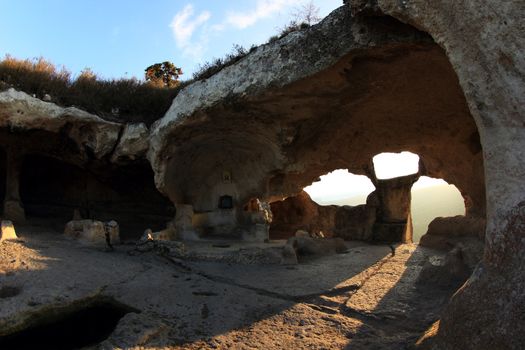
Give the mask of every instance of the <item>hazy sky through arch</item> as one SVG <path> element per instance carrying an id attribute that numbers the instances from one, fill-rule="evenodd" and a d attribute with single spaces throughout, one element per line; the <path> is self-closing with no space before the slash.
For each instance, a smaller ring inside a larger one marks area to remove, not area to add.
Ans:
<path id="1" fill-rule="evenodd" d="M 461 215 L 465 215 L 465 208 L 463 198 L 459 190 L 453 185 L 448 183 L 442 179 L 431 178 L 426 176 L 421 176 L 417 182 L 412 186 L 411 214 L 413 225 L 413 238 L 416 243 L 426 232 L 429 224 L 434 218 Z M 320 181 L 304 188 L 314 201 L 321 205 L 347 205 L 354 206 L 366 203 L 366 198 L 375 188 L 368 177 L 361 175 L 354 175 L 343 169 L 339 169 L 320 177 Z M 419 156 L 409 152 L 399 153 L 381 153 L 373 158 L 377 178 L 387 179 L 416 173 L 418 169 Z"/>
<path id="2" fill-rule="evenodd" d="M 334 204 L 341 205 L 356 205 L 365 203 L 367 195 L 376 189 L 371 181 L 367 176 L 351 174 L 345 169 L 339 169 L 331 172 L 320 177 L 320 181 L 315 182 L 303 189 L 312 197 L 315 202 L 324 205 Z M 383 153 L 376 155 L 373 159 L 376 176 L 380 179 L 387 179 L 417 173 L 419 160 L 419 156 L 410 152 L 401 152 L 399 153 Z M 444 180 L 422 176 L 414 185 L 413 189 L 418 189 L 435 186 L 448 185 Z"/>

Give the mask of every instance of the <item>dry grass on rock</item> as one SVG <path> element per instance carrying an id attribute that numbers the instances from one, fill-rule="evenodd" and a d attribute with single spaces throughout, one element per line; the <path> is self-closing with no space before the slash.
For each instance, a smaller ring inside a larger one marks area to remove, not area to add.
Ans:
<path id="1" fill-rule="evenodd" d="M 84 70 L 76 79 L 72 79 L 71 73 L 63 67 L 59 68 L 43 58 L 20 60 L 7 55 L 0 63 L 0 90 L 4 90 L 10 87 L 32 94 L 39 98 L 44 98 L 48 94 L 52 102 L 64 106 L 75 106 L 100 116 L 106 119 L 119 122 L 143 122 L 150 125 L 165 114 L 183 84 L 179 84 L 176 88 L 167 88 L 157 87 L 134 78 L 128 79 L 108 80 L 100 79 L 88 69 Z"/>

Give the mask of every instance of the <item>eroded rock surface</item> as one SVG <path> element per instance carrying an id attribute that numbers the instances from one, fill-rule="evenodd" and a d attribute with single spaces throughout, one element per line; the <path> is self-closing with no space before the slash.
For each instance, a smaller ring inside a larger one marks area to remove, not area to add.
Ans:
<path id="1" fill-rule="evenodd" d="M 67 223 L 64 232 L 65 236 L 74 239 L 76 239 L 85 244 L 97 246 L 102 246 L 102 247 L 120 243 L 119 227 L 117 223 L 113 220 L 106 223 L 94 220 L 74 220 Z"/>
<path id="2" fill-rule="evenodd" d="M 440 324 L 433 328 L 433 346 L 438 349 L 523 348 L 525 338 L 521 318 L 525 311 L 525 281 L 523 273 L 525 243 L 523 239 L 524 205 L 524 193 L 521 185 L 525 179 L 525 154 L 521 151 L 524 147 L 525 133 L 523 122 L 525 99 L 523 92 L 525 87 L 524 27 L 517 24 L 522 22 L 525 6 L 523 2 L 504 2 L 495 7 L 492 1 L 484 0 L 465 2 L 432 2 L 413 0 L 402 2 L 389 0 L 369 1 L 351 1 L 355 10 L 375 8 L 375 10 L 397 18 L 427 32 L 447 51 L 447 55 L 457 75 L 472 114 L 480 132 L 483 149 L 488 207 L 485 258 L 469 281 L 454 297 Z"/>
<path id="3" fill-rule="evenodd" d="M 127 349 L 154 348 L 194 349 L 215 347 L 224 349 L 246 346 L 259 349 L 306 348 L 343 348 L 348 347 L 390 349 L 415 341 L 423 330 L 436 320 L 440 309 L 452 289 L 421 289 L 414 283 L 424 262 L 437 253 L 411 245 L 400 245 L 392 257 L 390 247 L 350 243 L 348 253 L 329 256 L 292 266 L 266 265 L 244 265 L 213 262 L 171 260 L 156 253 L 129 254 L 135 247 L 123 245 L 110 253 L 85 247 L 65 238 L 58 232 L 43 232 L 41 228 L 25 228 L 19 232 L 25 242 L 7 241 L 0 244 L 0 337 L 22 329 L 65 312 L 72 312 L 97 299 L 110 299 L 133 310 L 121 319 L 116 328 L 100 346 L 104 348 L 122 347 Z"/>
<path id="4" fill-rule="evenodd" d="M 82 149 L 88 149 L 98 160 L 111 152 L 117 143 L 121 125 L 106 121 L 94 115 L 74 107 L 63 108 L 49 102 L 45 102 L 12 88 L 0 93 L 0 127 L 13 129 L 40 130 L 57 133 L 62 131 Z"/>
<path id="5" fill-rule="evenodd" d="M 224 169 L 231 171 L 236 187 L 232 194 L 240 204 L 255 194 L 267 199 L 294 194 L 321 174 L 337 168 L 347 168 L 355 174 L 367 173 L 367 161 L 378 152 L 407 150 L 421 155 L 425 175 L 442 178 L 458 187 L 469 204 L 468 215 L 487 217 L 485 260 L 469 281 L 455 296 L 440 325 L 435 345 L 442 349 L 495 347 L 518 349 L 525 344 L 523 327 L 516 327 L 523 312 L 525 282 L 523 278 L 523 185 L 525 178 L 523 110 L 525 68 L 522 15 L 525 11 L 522 2 L 507 2 L 496 7 L 488 0 L 470 2 L 374 1 L 357 0 L 308 31 L 288 36 L 274 44 L 266 46 L 208 80 L 190 86 L 176 98 L 169 113 L 154 127 L 149 157 L 155 171 L 157 186 L 174 201 L 191 203 L 196 211 L 214 210 L 216 200 L 201 192 L 196 184 L 213 184 Z M 255 69 L 257 61 L 264 61 L 265 57 L 274 57 L 271 71 Z M 225 160 L 219 167 L 207 160 L 221 158 Z M 310 53 L 315 51 L 322 59 L 313 61 Z M 485 212 L 485 179 L 489 206 Z M 402 27 L 392 17 L 414 26 Z M 428 32 L 435 42 L 413 28 Z M 303 36 L 309 38 L 309 45 L 301 45 Z M 201 177 L 185 176 L 181 169 Z"/>
<path id="6" fill-rule="evenodd" d="M 307 30 L 293 33 L 277 41 L 260 47 L 235 64 L 224 69 L 207 80 L 196 82 L 183 89 L 164 118 L 152 126 L 148 157 L 154 169 L 157 187 L 182 209 L 191 205 L 193 222 L 214 219 L 216 229 L 222 225 L 230 231 L 242 224 L 242 208 L 253 198 L 270 203 L 296 195 L 319 176 L 338 168 L 345 168 L 355 174 L 371 175 L 370 163 L 373 156 L 382 152 L 410 151 L 419 154 L 422 160 L 421 174 L 442 178 L 458 187 L 471 204 L 468 214 L 484 215 L 485 207 L 482 152 L 477 129 L 453 70 L 444 51 L 425 34 L 388 17 L 352 16 L 350 7 L 340 7 L 319 24 Z M 231 197 L 234 206 L 228 215 L 218 204 L 223 196 Z M 272 69 L 259 70 L 270 57 Z M 366 236 L 370 233 L 364 228 L 359 234 Z"/>
<path id="7" fill-rule="evenodd" d="M 315 26 L 267 44 L 210 78 L 190 84 L 176 97 L 167 115 L 152 126 L 147 154 L 154 172 L 156 186 L 180 208 L 184 233 L 193 234 L 195 217 L 214 224 L 219 233 L 231 233 L 251 214 L 243 212 L 244 205 L 255 198 L 265 203 L 295 195 L 319 176 L 337 168 L 348 168 L 352 173 L 370 175 L 370 158 L 381 152 L 411 151 L 421 156 L 421 174 L 441 178 L 458 187 L 466 200 L 468 216 L 487 218 L 484 259 L 467 282 L 454 296 L 439 324 L 435 325 L 423 343 L 438 349 L 523 348 L 525 341 L 522 317 L 525 312 L 525 254 L 525 203 L 522 185 L 525 181 L 525 129 L 523 122 L 525 99 L 525 53 L 523 18 L 525 3 L 517 1 L 500 2 L 496 7 L 492 1 L 354 0 Z M 4 211 L 24 221 L 23 210 L 33 206 L 33 212 L 42 214 L 37 191 L 24 192 L 23 163 L 19 153 L 23 138 L 30 154 L 52 158 L 90 171 L 116 191 L 110 198 L 122 198 L 127 189 L 146 183 L 149 168 L 126 169 L 123 176 L 104 176 L 118 171 L 109 164 L 117 148 L 116 162 L 134 159 L 133 153 L 144 154 L 146 146 L 130 133 L 123 132 L 123 125 L 107 122 L 75 108 L 62 108 L 11 89 L 0 94 L 0 142 L 8 161 L 0 160 L 0 168 L 5 170 Z M 89 216 L 96 211 L 76 197 L 73 205 L 59 204 L 70 212 L 82 205 Z M 201 304 L 188 317 L 213 315 L 217 311 Z M 132 282 L 138 287 L 149 285 L 144 276 Z M 156 195 L 148 192 L 149 203 L 163 203 Z M 221 198 L 227 199 L 232 207 L 224 208 Z M 136 208 L 137 197 L 126 203 Z M 201 320 L 203 329 L 208 329 L 208 321 Z M 280 343 L 294 347 L 294 341 Z M 161 217 L 163 210 L 151 211 Z M 10 305 L 1 312 L 12 312 Z M 284 333 L 296 329 L 284 327 Z M 240 330 L 240 339 L 248 336 Z M 140 298 L 130 292 L 130 299 Z"/>
<path id="8" fill-rule="evenodd" d="M 116 162 L 128 159 L 134 160 L 143 157 L 149 148 L 149 131 L 147 127 L 144 123 L 139 123 L 137 124 L 128 124 L 124 126 L 120 140 L 113 153 L 111 158 L 112 162 Z"/>
<path id="9" fill-rule="evenodd" d="M 0 215 L 18 224 L 33 220 L 46 220 L 55 225 L 64 225 L 76 213 L 81 218 L 107 221 L 114 218 L 123 223 L 124 236 L 138 238 L 145 228 L 152 227 L 157 230 L 165 227 L 166 222 L 173 218 L 174 211 L 169 201 L 159 194 L 154 186 L 152 170 L 144 158 L 148 145 L 148 129 L 142 124 L 124 125 L 107 121 L 74 107 L 65 108 L 38 99 L 13 89 L 0 92 Z"/>
<path id="10" fill-rule="evenodd" d="M 421 237 L 420 245 L 436 249 L 450 251 L 455 249 L 460 251 L 463 258 L 471 270 L 482 260 L 484 245 L 484 239 L 486 222 L 485 219 L 465 216 L 446 217 L 440 217 L 436 218 L 429 224 L 427 233 Z"/>

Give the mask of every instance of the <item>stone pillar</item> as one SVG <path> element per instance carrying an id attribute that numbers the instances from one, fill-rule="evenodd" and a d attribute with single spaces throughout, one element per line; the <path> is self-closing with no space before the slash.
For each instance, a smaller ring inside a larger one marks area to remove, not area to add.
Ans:
<path id="1" fill-rule="evenodd" d="M 194 229 L 193 223 L 193 219 L 194 213 L 193 206 L 188 204 L 176 204 L 176 213 L 174 223 L 177 238 L 184 240 L 198 240 L 199 238 Z"/>
<path id="2" fill-rule="evenodd" d="M 20 175 L 23 158 L 24 157 L 10 149 L 7 150 L 6 179 L 6 194 L 3 205 L 4 207 L 4 217 L 15 222 L 21 222 L 25 221 L 25 213 L 20 196 Z"/>
<path id="3" fill-rule="evenodd" d="M 374 179 L 379 205 L 377 209 L 377 217 L 373 229 L 373 240 L 377 241 L 394 242 L 404 242 L 402 243 L 412 242 L 412 225 L 410 212 L 411 202 L 411 192 L 412 186 L 420 177 L 419 173 L 416 174 L 383 180 Z"/>
<path id="4" fill-rule="evenodd" d="M 272 221 L 272 212 L 269 203 L 261 202 L 257 199 L 251 203 L 250 214 L 250 231 L 244 231 L 241 238 L 245 241 L 256 242 L 268 242 L 269 239 L 270 225 Z"/>

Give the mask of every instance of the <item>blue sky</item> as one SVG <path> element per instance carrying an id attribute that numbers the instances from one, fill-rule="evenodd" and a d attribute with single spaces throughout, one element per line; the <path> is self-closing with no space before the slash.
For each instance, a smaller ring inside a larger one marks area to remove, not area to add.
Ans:
<path id="1" fill-rule="evenodd" d="M 187 80 L 199 65 L 215 57 L 221 57 L 232 50 L 234 43 L 248 47 L 252 44 L 260 44 L 279 31 L 292 17 L 297 8 L 309 2 L 308 0 L 233 0 L 229 1 L 127 0 L 0 0 L 0 58 L 8 54 L 18 58 L 43 57 L 58 65 L 63 65 L 75 74 L 88 67 L 103 78 L 133 77 L 142 78 L 144 70 L 149 64 L 168 60 L 183 68 L 183 78 Z M 314 5 L 318 7 L 322 17 L 341 5 L 343 0 L 313 0 Z"/>

